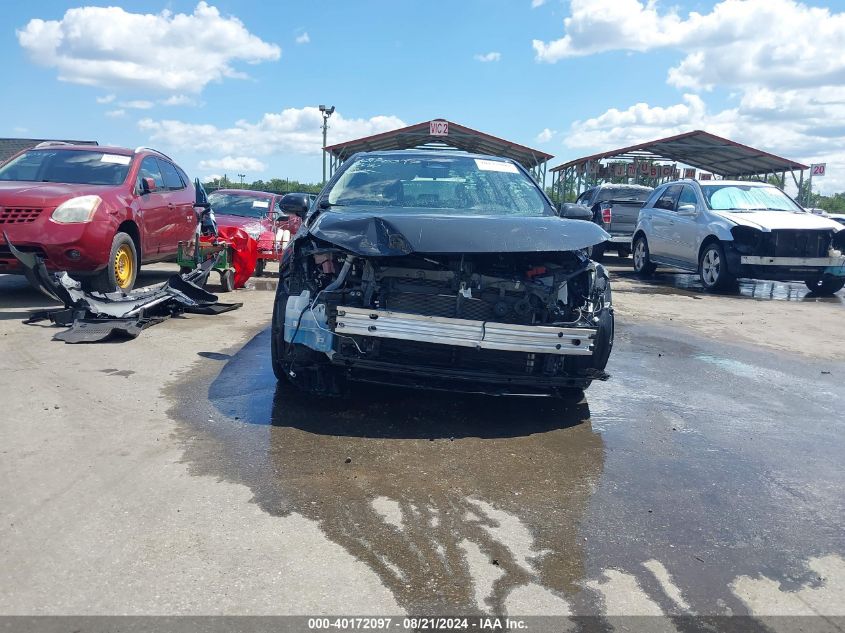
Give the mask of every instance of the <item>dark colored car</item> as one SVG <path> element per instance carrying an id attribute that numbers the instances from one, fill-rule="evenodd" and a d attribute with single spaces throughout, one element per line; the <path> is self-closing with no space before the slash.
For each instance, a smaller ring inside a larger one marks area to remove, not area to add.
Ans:
<path id="1" fill-rule="evenodd" d="M 283 212 L 280 205 L 283 196 L 279 194 L 241 189 L 222 189 L 209 194 L 208 198 L 213 209 L 218 226 L 224 227 L 228 226 L 242 228 L 247 234 L 258 242 L 258 258 L 254 274 L 259 276 L 263 274 L 267 261 L 280 261 L 282 251 L 299 228 L 302 219 L 295 215 L 288 215 Z"/>
<path id="2" fill-rule="evenodd" d="M 496 394 L 561 395 L 607 377 L 604 371 L 613 343 L 614 321 L 609 280 L 605 268 L 588 259 L 583 250 L 607 239 L 607 234 L 593 223 L 561 218 L 547 197 L 521 165 L 506 159 L 448 151 L 409 150 L 357 154 L 347 161 L 324 188 L 283 257 L 272 322 L 272 354 L 274 374 L 314 393 L 339 394 L 357 381 L 414 387 Z M 290 214 L 309 208 L 306 196 L 281 205 Z"/>
<path id="3" fill-rule="evenodd" d="M 141 264 L 175 259 L 179 241 L 192 239 L 197 223 L 194 186 L 182 170 L 163 154 L 148 148 L 133 150 L 125 148 L 47 143 L 19 153 L 0 167 L 0 273 L 24 273 L 1 236 L 4 231 L 19 250 L 39 253 L 49 270 L 66 271 L 90 289 L 107 292 L 119 289 L 127 291 L 133 288 Z"/>
<path id="4" fill-rule="evenodd" d="M 606 183 L 588 189 L 577 198 L 576 203 L 588 207 L 592 212 L 592 220 L 610 234 L 609 240 L 592 248 L 591 256 L 595 261 L 600 261 L 606 250 L 615 250 L 620 257 L 628 257 L 631 253 L 632 238 L 637 225 L 639 211 L 652 192 L 652 187 L 637 185 Z"/>

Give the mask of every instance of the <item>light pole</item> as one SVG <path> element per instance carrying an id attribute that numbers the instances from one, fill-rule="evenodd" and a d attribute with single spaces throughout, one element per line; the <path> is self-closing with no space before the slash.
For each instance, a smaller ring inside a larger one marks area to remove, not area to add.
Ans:
<path id="1" fill-rule="evenodd" d="M 327 106 L 320 104 L 319 109 L 323 118 L 322 132 L 323 134 L 323 142 L 322 146 L 323 150 L 323 174 L 322 181 L 324 185 L 326 181 L 326 154 L 327 132 L 328 127 L 327 122 L 329 118 L 335 111 L 335 106 L 325 107 Z"/>
<path id="2" fill-rule="evenodd" d="M 239 174 L 241 173 L 237 174 L 240 180 L 240 188 L 243 188 L 244 178 L 245 178 L 245 174 Z"/>

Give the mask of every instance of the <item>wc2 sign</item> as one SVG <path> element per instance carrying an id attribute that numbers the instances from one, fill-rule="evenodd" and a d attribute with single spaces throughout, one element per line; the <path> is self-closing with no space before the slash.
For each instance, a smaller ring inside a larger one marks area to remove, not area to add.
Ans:
<path id="1" fill-rule="evenodd" d="M 826 173 L 826 163 L 820 164 L 811 164 L 811 175 L 814 177 L 824 177 Z"/>
<path id="2" fill-rule="evenodd" d="M 449 127 L 448 121 L 440 120 L 430 121 L 430 136 L 448 136 L 449 132 Z"/>

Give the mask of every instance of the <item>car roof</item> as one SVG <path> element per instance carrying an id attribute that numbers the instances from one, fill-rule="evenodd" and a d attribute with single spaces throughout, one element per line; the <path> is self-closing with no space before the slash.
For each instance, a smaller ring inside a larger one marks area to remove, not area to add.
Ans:
<path id="1" fill-rule="evenodd" d="M 65 151 L 86 151 L 96 153 L 102 153 L 122 155 L 134 155 L 134 150 L 122 147 L 84 144 L 71 144 L 59 142 L 45 142 L 29 148 L 25 151 L 47 149 Z"/>
<path id="2" fill-rule="evenodd" d="M 643 185 L 635 184 L 613 183 L 605 183 L 597 186 L 603 188 L 622 188 L 631 189 L 631 188 L 647 190 L 652 190 L 653 187 Z"/>
<path id="3" fill-rule="evenodd" d="M 430 157 L 464 157 L 512 162 L 517 163 L 511 159 L 500 156 L 467 152 L 462 150 L 442 149 L 405 149 L 403 150 L 383 150 L 368 152 L 360 152 L 354 155 L 354 157 L 367 156 L 383 156 L 388 157 L 407 156 Z"/>
<path id="4" fill-rule="evenodd" d="M 662 183 L 663 185 L 682 184 L 692 184 L 696 183 L 701 186 L 706 185 L 736 185 L 756 187 L 776 187 L 773 184 L 759 181 L 737 180 L 710 180 L 688 179 L 678 179 L 680 180 L 670 181 L 666 183 Z"/>
<path id="5" fill-rule="evenodd" d="M 255 190 L 243 189 L 218 189 L 211 192 L 212 193 L 223 193 L 232 194 L 255 197 L 263 197 L 277 195 L 277 194 L 271 192 L 267 192 Z"/>

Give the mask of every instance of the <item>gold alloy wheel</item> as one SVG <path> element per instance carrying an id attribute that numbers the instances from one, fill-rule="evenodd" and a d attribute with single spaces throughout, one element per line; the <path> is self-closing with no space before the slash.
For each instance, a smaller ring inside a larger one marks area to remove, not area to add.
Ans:
<path id="1" fill-rule="evenodd" d="M 116 285 L 121 289 L 127 289 L 132 282 L 135 263 L 132 250 L 128 244 L 122 244 L 116 252 L 113 264 L 114 266 L 114 274 Z"/>

